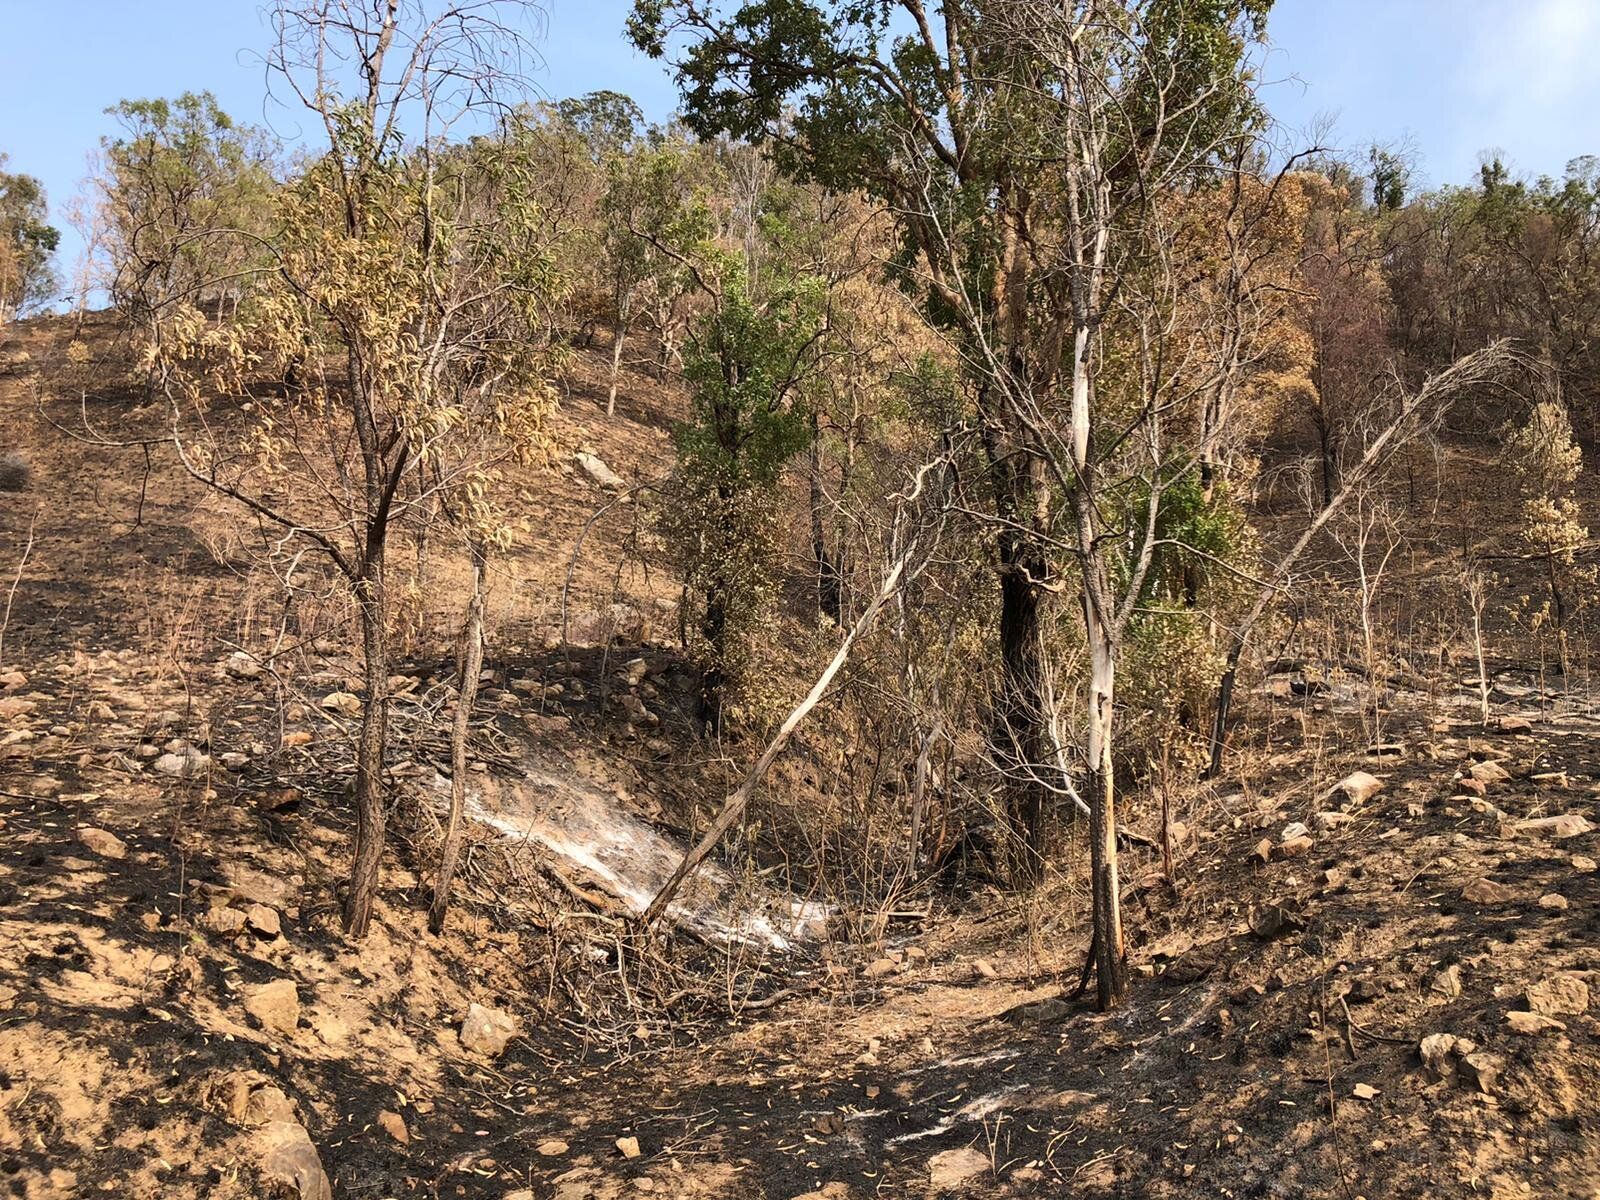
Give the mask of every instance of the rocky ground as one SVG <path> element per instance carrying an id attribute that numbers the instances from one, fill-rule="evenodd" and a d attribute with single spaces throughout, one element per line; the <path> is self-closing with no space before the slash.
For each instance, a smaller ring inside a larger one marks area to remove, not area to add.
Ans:
<path id="1" fill-rule="evenodd" d="M 14 1197 L 428 1196 L 582 1200 L 634 1197 L 1105 1196 L 1600 1196 L 1600 877 L 1600 711 L 1581 692 L 1546 690 L 1524 673 L 1499 675 L 1487 729 L 1457 695 L 1398 697 L 1385 744 L 1363 751 L 1353 723 L 1296 676 L 1270 679 L 1255 700 L 1281 749 L 1183 811 L 1172 885 L 1145 844 L 1130 847 L 1125 874 L 1135 980 L 1127 1007 L 1105 1016 L 1071 995 L 1084 949 L 1083 900 L 1063 881 L 1027 903 L 983 895 L 900 913 L 878 934 L 783 950 L 701 932 L 654 946 L 630 931 L 616 880 L 537 839 L 477 825 L 450 931 L 431 938 L 422 915 L 431 821 L 427 800 L 448 663 L 402 665 L 398 775 L 416 798 L 396 812 L 394 849 L 371 937 L 351 945 L 336 922 L 346 843 L 344 745 L 362 701 L 347 658 L 313 646 L 290 680 L 262 667 L 236 617 L 242 582 L 207 546 L 208 516 L 175 487 L 155 488 L 145 526 L 114 522 L 141 488 L 120 457 L 81 457 L 72 505 L 41 504 L 38 489 L 0 509 L 0 564 L 8 577 L 35 528 L 0 657 L 0 1184 Z M 683 796 L 721 788 L 686 750 L 689 678 L 642 624 L 607 651 L 503 647 L 479 710 L 481 777 L 536 787 L 554 804 L 608 797 L 633 821 L 668 823 Z M 159 617 L 135 568 L 165 572 L 190 618 Z M 34 410 L 25 377 L 0 378 L 0 403 L 21 422 Z M 70 458 L 33 425 L 27 449 L 58 480 Z"/>

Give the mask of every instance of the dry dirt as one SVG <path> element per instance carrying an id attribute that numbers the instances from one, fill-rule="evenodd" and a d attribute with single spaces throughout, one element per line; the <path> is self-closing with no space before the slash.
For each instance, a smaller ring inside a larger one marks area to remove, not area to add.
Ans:
<path id="1" fill-rule="evenodd" d="M 745 945 L 643 945 L 599 879 L 549 863 L 547 849 L 478 829 L 449 933 L 433 939 L 424 926 L 427 811 L 403 810 L 372 936 L 355 946 L 336 921 L 347 828 L 340 754 L 350 720 L 319 701 L 345 684 L 353 664 L 332 652 L 305 655 L 293 680 L 229 674 L 228 657 L 272 622 L 260 585 L 229 549 L 228 519 L 137 452 L 67 443 L 44 417 L 70 424 L 77 399 L 37 392 L 27 364 L 0 374 L 0 420 L 37 469 L 31 491 L 0 497 L 0 576 L 7 587 L 33 528 L 0 657 L 0 1182 L 12 1196 L 234 1197 L 285 1187 L 313 1200 L 327 1177 L 333 1196 L 859 1198 L 873 1196 L 1584 1197 L 1600 1196 L 1600 835 L 1600 711 L 1583 696 L 1545 691 L 1531 674 L 1501 675 L 1491 730 L 1464 719 L 1451 693 L 1396 699 L 1392 754 L 1370 755 L 1335 702 L 1277 703 L 1273 758 L 1196 802 L 1170 887 L 1142 844 L 1125 861 L 1134 982 L 1127 1007 L 1105 1016 L 1070 995 L 1084 949 L 1080 902 L 1063 883 L 1025 904 L 982 895 L 891 922 L 882 940 L 769 955 Z M 548 649 L 551 584 L 600 496 L 577 475 L 560 476 L 540 541 L 515 563 L 494 679 L 482 698 L 483 771 L 512 778 L 537 758 L 549 791 L 605 792 L 636 817 L 671 822 L 721 786 L 689 744 L 689 680 L 663 632 L 637 617 L 665 596 L 659 576 L 622 578 L 632 626 L 607 650 Z M 615 466 L 664 463 L 674 398 L 638 380 L 610 426 L 580 385 L 563 418 Z M 418 779 L 435 763 L 447 663 L 412 662 L 399 715 L 402 778 Z M 583 611 L 607 611 L 627 522 L 598 526 L 596 553 L 579 565 Z M 642 654 L 659 727 L 629 724 L 618 669 Z M 48 363 L 66 335 L 61 322 L 36 322 L 0 349 Z M 1327 788 L 1358 767 L 1383 780 L 1381 792 L 1345 807 Z M 474 1004 L 515 1019 L 503 1050 L 481 1040 Z"/>

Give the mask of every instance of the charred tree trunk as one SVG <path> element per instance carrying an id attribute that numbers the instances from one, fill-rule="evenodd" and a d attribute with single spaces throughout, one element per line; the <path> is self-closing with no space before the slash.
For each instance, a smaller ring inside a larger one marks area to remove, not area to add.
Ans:
<path id="1" fill-rule="evenodd" d="M 1042 874 L 1045 833 L 1046 789 L 1041 776 L 1047 760 L 1046 716 L 1042 702 L 1043 664 L 1041 660 L 1041 598 L 1039 585 L 1045 565 L 1033 547 L 1018 538 L 1002 545 L 1000 625 L 1001 676 L 994 742 L 1006 777 L 1007 817 L 1014 848 L 1011 858 L 1016 882 L 1024 887 L 1037 883 Z"/>
<path id="2" fill-rule="evenodd" d="M 444 927 L 452 882 L 460 852 L 467 771 L 467 748 L 471 716 L 476 699 L 483 660 L 484 618 L 486 603 L 486 565 L 484 547 L 475 543 L 472 547 L 472 589 L 458 651 L 458 694 L 453 723 L 450 809 L 428 921 L 431 932 L 438 934 Z"/>
<path id="3" fill-rule="evenodd" d="M 1089 702 L 1089 764 L 1091 880 L 1097 1007 L 1104 1012 L 1118 1005 L 1125 996 L 1127 984 L 1126 956 L 1120 914 L 1120 898 L 1116 836 L 1115 790 L 1112 753 L 1115 663 L 1113 642 L 1098 615 L 1090 613 L 1091 671 Z"/>
<path id="4" fill-rule="evenodd" d="M 387 695 L 389 660 L 383 530 L 379 529 L 369 541 L 366 560 L 355 590 L 362 629 L 366 699 L 359 735 L 354 793 L 357 827 L 343 923 L 346 933 L 359 939 L 367 932 L 378 885 L 385 837 L 385 800 L 383 788 L 387 741 Z"/>

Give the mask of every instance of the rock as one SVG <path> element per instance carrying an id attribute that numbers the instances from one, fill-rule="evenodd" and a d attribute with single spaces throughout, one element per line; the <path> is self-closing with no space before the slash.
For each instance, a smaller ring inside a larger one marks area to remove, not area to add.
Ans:
<path id="1" fill-rule="evenodd" d="M 1573 872 L 1587 874 L 1594 873 L 1597 868 L 1596 860 L 1586 855 L 1574 854 L 1569 861 Z"/>
<path id="2" fill-rule="evenodd" d="M 975 974 L 984 979 L 993 979 L 997 978 L 997 972 L 993 965 L 985 958 L 979 958 L 973 962 L 973 970 Z"/>
<path id="3" fill-rule="evenodd" d="M 580 450 L 574 454 L 574 460 L 590 481 L 603 490 L 621 492 L 627 489 L 627 482 L 612 470 L 604 461 L 594 454 Z"/>
<path id="4" fill-rule="evenodd" d="M 1287 843 L 1308 835 L 1310 830 L 1303 822 L 1292 822 L 1284 827 L 1279 836 L 1280 843 Z"/>
<path id="5" fill-rule="evenodd" d="M 867 978 L 879 978 L 890 974 L 895 971 L 897 964 L 891 959 L 884 957 L 874 960 L 865 967 L 864 973 Z"/>
<path id="6" fill-rule="evenodd" d="M 213 932 L 225 935 L 237 934 L 246 927 L 246 915 L 241 910 L 225 907 L 219 907 L 209 910 L 201 919 L 202 924 Z"/>
<path id="7" fill-rule="evenodd" d="M 203 774 L 210 767 L 210 760 L 208 756 L 193 747 L 187 747 L 180 752 L 169 752 L 158 756 L 152 765 L 156 772 L 172 777 L 181 778 L 193 778 Z"/>
<path id="8" fill-rule="evenodd" d="M 1557 893 L 1548 893 L 1539 897 L 1538 904 L 1543 909 L 1555 911 L 1563 911 L 1568 909 L 1569 903 L 1566 897 Z"/>
<path id="9" fill-rule="evenodd" d="M 238 751 L 230 751 L 220 754 L 219 760 L 223 767 L 228 770 L 236 773 L 243 770 L 250 762 L 249 756 Z"/>
<path id="10" fill-rule="evenodd" d="M 637 1138 L 632 1136 L 626 1136 L 616 1139 L 615 1146 L 625 1159 L 634 1159 L 640 1157 L 641 1149 Z"/>
<path id="11" fill-rule="evenodd" d="M 1322 811 L 1315 814 L 1312 819 L 1312 824 L 1318 831 L 1327 832 L 1352 823 L 1355 819 L 1353 814 L 1335 811 Z"/>
<path id="12" fill-rule="evenodd" d="M 273 908 L 265 904 L 255 903 L 248 908 L 244 915 L 245 921 L 255 932 L 269 938 L 275 938 L 281 935 L 281 925 L 279 913 Z"/>
<path id="13" fill-rule="evenodd" d="M 1481 878 L 1467 885 L 1462 892 L 1462 899 L 1470 903 L 1483 904 L 1498 904 L 1508 902 L 1515 898 L 1516 892 L 1507 886 L 1486 878 Z"/>
<path id="14" fill-rule="evenodd" d="M 1419 1046 L 1419 1054 L 1426 1069 L 1436 1077 L 1443 1078 L 1454 1073 L 1458 1060 L 1475 1051 L 1475 1043 L 1450 1033 L 1436 1033 L 1423 1038 Z"/>
<path id="15" fill-rule="evenodd" d="M 93 853 L 100 857 L 115 860 L 122 860 L 128 851 L 125 843 L 115 835 L 106 830 L 95 827 L 83 827 L 78 830 L 78 840 Z"/>
<path id="16" fill-rule="evenodd" d="M 1342 797 L 1344 808 L 1355 807 L 1363 804 L 1384 787 L 1383 781 L 1365 771 L 1356 771 L 1335 785 L 1326 793 L 1327 797 Z"/>
<path id="17" fill-rule="evenodd" d="M 961 1147 L 936 1154 L 927 1163 L 930 1191 L 935 1194 L 960 1187 L 990 1171 L 992 1165 L 989 1157 L 972 1147 Z"/>
<path id="18" fill-rule="evenodd" d="M 332 1200 L 331 1188 L 315 1147 L 305 1129 L 296 1122 L 276 1121 L 263 1126 L 256 1137 L 262 1179 L 270 1186 L 289 1189 L 302 1200 Z"/>
<path id="19" fill-rule="evenodd" d="M 0 699 L 0 721 L 11 722 L 34 711 L 37 707 L 37 702 L 17 697 L 5 697 Z"/>
<path id="20" fill-rule="evenodd" d="M 1281 842 L 1274 851 L 1274 856 L 1281 859 L 1295 857 L 1306 853 L 1314 846 L 1313 838 L 1307 835 L 1301 835 L 1292 839 Z"/>
<path id="21" fill-rule="evenodd" d="M 1485 760 L 1475 763 L 1469 770 L 1470 777 L 1486 785 L 1490 785 L 1507 782 L 1511 779 L 1511 774 L 1495 760 Z"/>
<path id="22" fill-rule="evenodd" d="M 1249 927 L 1254 935 L 1264 940 L 1271 940 L 1303 928 L 1303 924 L 1299 917 L 1282 905 L 1274 904 L 1264 904 L 1251 909 L 1249 916 Z"/>
<path id="23" fill-rule="evenodd" d="M 1504 1065 L 1504 1060 L 1498 1056 L 1483 1052 L 1464 1055 L 1461 1060 L 1461 1071 L 1471 1079 L 1483 1094 L 1487 1095 L 1492 1093 Z"/>
<path id="24" fill-rule="evenodd" d="M 403 1118 L 397 1113 L 390 1110 L 382 1110 L 377 1114 L 376 1123 L 381 1129 L 397 1142 L 403 1145 L 409 1145 L 411 1139 L 409 1131 Z"/>
<path id="25" fill-rule="evenodd" d="M 1548 1016 L 1581 1015 L 1587 1011 L 1590 1001 L 1590 992 L 1586 982 L 1575 974 L 1562 974 L 1549 977 L 1529 987 L 1526 992 L 1527 1007 L 1533 1013 Z"/>
<path id="26" fill-rule="evenodd" d="M 313 735 L 310 731 L 297 730 L 288 732 L 283 735 L 281 743 L 284 748 L 304 747 L 313 741 Z"/>
<path id="27" fill-rule="evenodd" d="M 293 1032 L 298 1022 L 299 1012 L 298 994 L 293 979 L 281 978 L 251 989 L 247 994 L 244 1003 L 245 1010 L 265 1028 L 285 1032 Z"/>
<path id="28" fill-rule="evenodd" d="M 356 716 L 361 712 L 362 706 L 360 698 L 351 692 L 341 690 L 332 692 L 323 697 L 319 706 L 326 711 L 336 712 L 348 716 Z"/>
<path id="29" fill-rule="evenodd" d="M 1381 1094 L 1379 1090 L 1366 1083 L 1356 1083 L 1352 1090 L 1352 1095 L 1356 1098 L 1365 1101 L 1371 1101 Z"/>
<path id="30" fill-rule="evenodd" d="M 569 1143 L 556 1137 L 539 1142 L 536 1147 L 537 1153 L 545 1157 L 556 1157 L 567 1154 L 569 1148 Z"/>
<path id="31" fill-rule="evenodd" d="M 517 1026 L 515 1018 L 502 1010 L 483 1006 L 475 1002 L 470 1004 L 460 1030 L 460 1041 L 464 1048 L 494 1057 L 503 1053 L 510 1039 L 516 1035 Z"/>
<path id="32" fill-rule="evenodd" d="M 10 691 L 19 689 L 27 685 L 28 677 L 18 669 L 10 669 L 0 674 L 0 688 Z"/>
<path id="33" fill-rule="evenodd" d="M 275 1122 L 298 1123 L 293 1104 L 282 1090 L 276 1086 L 268 1085 L 256 1089 L 249 1093 L 243 1112 L 243 1123 L 249 1126 L 259 1126 Z"/>
<path id="34" fill-rule="evenodd" d="M 648 673 L 648 664 L 644 658 L 640 657 L 631 660 L 624 665 L 621 672 L 623 680 L 628 687 L 637 688 L 643 683 Z"/>
<path id="35" fill-rule="evenodd" d="M 1506 1023 L 1513 1032 L 1527 1036 L 1536 1036 L 1548 1032 L 1565 1030 L 1566 1026 L 1561 1022 L 1545 1015 L 1527 1011 L 1512 1010 L 1506 1014 Z"/>
<path id="36" fill-rule="evenodd" d="M 241 651 L 236 651 L 224 661 L 224 670 L 227 675 L 242 680 L 254 680 L 259 678 L 266 672 L 261 663 L 253 657 Z"/>
<path id="37" fill-rule="evenodd" d="M 1432 980 L 1430 986 L 1431 990 L 1451 999 L 1458 997 L 1461 993 L 1461 979 L 1459 966 L 1453 964 L 1442 969 Z"/>
<path id="38" fill-rule="evenodd" d="M 1456 785 L 1458 793 L 1480 799 L 1485 797 L 1487 793 L 1487 786 L 1481 781 L 1469 776 L 1464 776 L 1458 780 Z"/>
<path id="39" fill-rule="evenodd" d="M 1595 830 L 1593 824 L 1580 814 L 1562 814 L 1554 816 L 1518 821 L 1514 827 L 1516 832 L 1559 840 L 1587 834 Z"/>
<path id="40" fill-rule="evenodd" d="M 1526 718 L 1518 716 L 1507 715 L 1498 718 L 1494 723 L 1494 727 L 1499 731 L 1505 733 L 1524 733 L 1531 732 L 1533 728 L 1532 722 Z"/>

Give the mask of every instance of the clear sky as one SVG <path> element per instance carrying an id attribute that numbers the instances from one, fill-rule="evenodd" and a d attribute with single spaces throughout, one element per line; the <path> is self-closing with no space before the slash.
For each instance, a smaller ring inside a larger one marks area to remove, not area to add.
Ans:
<path id="1" fill-rule="evenodd" d="M 1568 158 L 1600 151 L 1600 0 L 1279 0 L 1269 25 L 1274 48 L 1265 60 L 1266 101 L 1285 123 L 1289 141 L 1331 115 L 1338 144 L 1357 153 L 1372 141 L 1409 142 L 1417 154 L 1423 182 L 1433 185 L 1471 180 L 1481 150 L 1498 147 L 1519 174 L 1559 174 Z M 10 168 L 39 176 L 58 212 L 85 174 L 86 155 L 112 127 L 103 110 L 119 99 L 210 89 L 236 118 L 269 124 L 291 142 L 302 128 L 296 113 L 263 104 L 263 70 L 256 54 L 268 37 L 255 0 L 0 0 L 0 151 L 10 155 Z M 669 115 L 676 95 L 661 66 L 635 54 L 621 35 L 630 0 L 549 0 L 539 85 L 552 98 L 605 88 L 631 93 L 651 118 Z M 78 245 L 65 227 L 60 265 L 67 274 Z"/>

